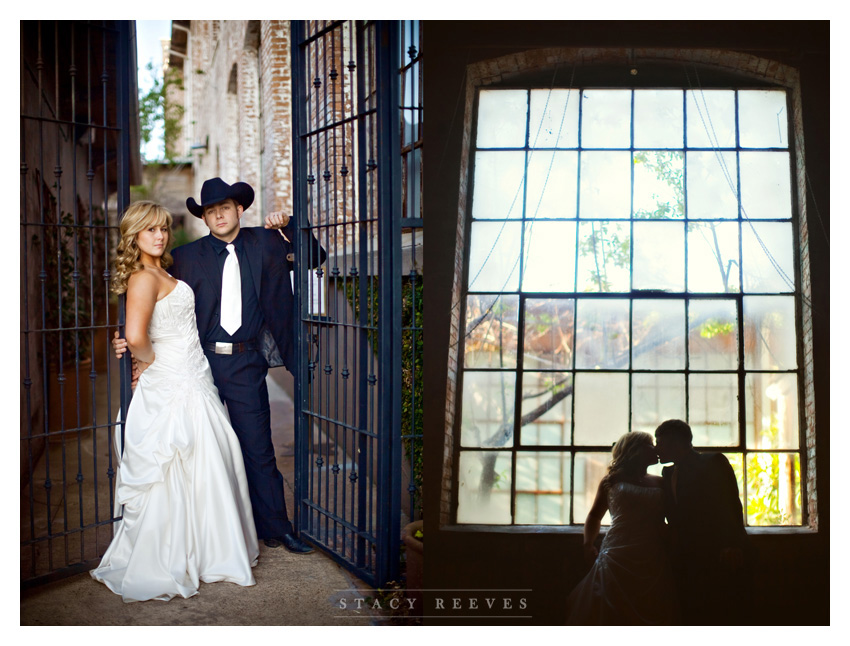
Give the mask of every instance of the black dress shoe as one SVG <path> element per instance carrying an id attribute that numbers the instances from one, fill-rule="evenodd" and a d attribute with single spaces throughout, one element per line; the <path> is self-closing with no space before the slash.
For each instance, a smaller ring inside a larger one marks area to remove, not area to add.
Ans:
<path id="1" fill-rule="evenodd" d="M 274 548 L 282 546 L 286 547 L 290 552 L 302 554 L 310 553 L 314 551 L 314 549 L 293 535 L 287 534 L 279 537 L 264 539 L 264 543 L 267 547 Z"/>

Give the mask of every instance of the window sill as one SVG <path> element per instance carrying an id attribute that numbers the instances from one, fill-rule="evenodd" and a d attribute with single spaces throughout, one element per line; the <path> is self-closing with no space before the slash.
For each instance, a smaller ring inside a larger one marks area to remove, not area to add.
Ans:
<path id="1" fill-rule="evenodd" d="M 465 524 L 454 524 L 440 527 L 439 530 L 451 533 L 513 534 L 527 535 L 532 534 L 554 534 L 577 535 L 583 534 L 584 525 L 487 525 Z M 747 534 L 751 536 L 806 535 L 817 535 L 818 531 L 806 526 L 783 526 L 767 527 L 747 527 Z M 606 532 L 609 526 L 605 525 L 601 529 L 602 533 Z"/>

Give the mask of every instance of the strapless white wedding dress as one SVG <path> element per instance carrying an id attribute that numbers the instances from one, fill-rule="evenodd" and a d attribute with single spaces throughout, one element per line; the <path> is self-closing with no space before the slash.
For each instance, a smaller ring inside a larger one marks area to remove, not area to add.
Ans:
<path id="1" fill-rule="evenodd" d="M 608 497 L 611 525 L 600 547 L 599 554 L 590 571 L 571 593 L 568 600 L 568 625 L 670 625 L 676 621 L 675 591 L 665 534 L 664 513 L 664 494 L 662 489 L 645 487 L 618 481 L 609 488 Z"/>
<path id="2" fill-rule="evenodd" d="M 179 280 L 177 286 L 156 304 L 148 330 L 156 360 L 139 378 L 126 418 L 123 453 L 116 478 L 115 493 L 116 515 L 123 513 L 123 519 L 116 522 L 114 536 L 98 568 L 91 571 L 92 576 L 127 601 L 168 600 L 177 595 L 187 598 L 198 593 L 199 582 L 227 581 L 244 586 L 255 585 L 252 568 L 256 564 L 259 551 L 240 446 L 213 381 L 212 375 L 198 338 L 194 308 L 194 294 L 187 284 Z M 120 428 L 116 430 L 116 453 L 121 457 Z"/>

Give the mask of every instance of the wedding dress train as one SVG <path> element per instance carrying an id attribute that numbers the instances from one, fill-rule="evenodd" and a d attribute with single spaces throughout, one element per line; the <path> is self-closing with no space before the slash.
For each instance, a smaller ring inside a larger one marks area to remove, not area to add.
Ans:
<path id="1" fill-rule="evenodd" d="M 114 537 L 98 567 L 90 575 L 127 601 L 166 600 L 178 595 L 187 598 L 198 593 L 199 582 L 227 581 L 244 586 L 255 585 L 252 568 L 256 564 L 259 552 L 244 466 L 240 446 L 213 381 L 209 366 L 200 344 L 195 321 L 194 294 L 187 284 L 179 280 L 177 286 L 155 305 L 149 330 L 156 360 L 141 374 L 127 413 L 122 457 L 119 428 L 115 430 L 117 455 L 121 456 L 116 478 L 115 497 L 116 515 L 123 513 L 123 519 L 116 522 Z"/>
<path id="2" fill-rule="evenodd" d="M 610 486 L 608 497 L 611 525 L 601 545 L 598 556 L 590 571 L 571 593 L 568 600 L 568 625 L 669 625 L 675 622 L 675 590 L 664 535 L 664 494 L 662 489 L 638 486 L 627 482 L 618 482 Z"/>

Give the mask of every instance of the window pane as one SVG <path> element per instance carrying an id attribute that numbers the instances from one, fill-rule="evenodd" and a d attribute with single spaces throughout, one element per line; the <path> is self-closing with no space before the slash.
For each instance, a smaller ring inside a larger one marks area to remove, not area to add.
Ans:
<path id="1" fill-rule="evenodd" d="M 513 445 L 514 408 L 516 375 L 512 372 L 478 372 L 466 371 L 463 375 L 463 387 L 461 445 L 465 447 L 482 447 L 497 448 Z"/>
<path id="2" fill-rule="evenodd" d="M 730 90 L 701 90 L 686 90 L 687 107 L 687 146 L 695 148 L 720 148 L 735 147 L 735 92 Z"/>
<path id="3" fill-rule="evenodd" d="M 625 219 L 630 217 L 631 169 L 632 161 L 630 152 L 610 152 L 590 151 L 581 153 L 580 210 L 580 218 L 603 218 Z"/>
<path id="4" fill-rule="evenodd" d="M 790 296 L 753 296 L 744 298 L 743 306 L 744 314 L 744 346 L 745 368 L 760 370 L 785 370 L 797 368 L 794 299 Z"/>
<path id="5" fill-rule="evenodd" d="M 459 474 L 457 519 L 458 523 L 511 524 L 510 508 L 511 476 L 511 453 L 506 451 L 485 452 L 481 451 L 461 451 L 459 458 Z"/>
<path id="6" fill-rule="evenodd" d="M 530 127 L 530 146 L 535 147 L 544 147 L 572 148 L 578 146 L 578 125 L 579 91 L 575 89 L 531 90 Z"/>
<path id="7" fill-rule="evenodd" d="M 630 229 L 628 223 L 603 221 L 601 222 L 580 222 L 579 229 L 577 291 L 592 292 L 626 292 L 630 290 Z"/>
<path id="8" fill-rule="evenodd" d="M 791 223 L 781 223 L 765 222 L 757 223 L 745 222 L 742 227 L 743 280 L 745 292 L 790 292 L 794 290 L 795 281 L 793 265 L 793 233 Z"/>
<path id="9" fill-rule="evenodd" d="M 533 151 L 529 153 L 528 166 L 528 192 L 526 198 L 526 218 L 576 218 L 578 174 L 577 167 L 578 153 L 571 151 Z"/>
<path id="10" fill-rule="evenodd" d="M 739 223 L 710 222 L 702 223 L 690 222 L 688 226 L 687 242 L 688 246 L 688 292 L 707 292 L 730 293 L 739 291 L 740 278 L 739 263 Z"/>
<path id="11" fill-rule="evenodd" d="M 518 318 L 518 296 L 504 295 L 469 295 L 467 299 L 466 320 L 464 344 L 464 367 L 469 368 L 511 368 L 516 367 Z"/>
<path id="12" fill-rule="evenodd" d="M 479 94 L 479 107 L 477 133 L 477 146 L 481 148 L 498 147 L 524 147 L 526 142 L 527 104 L 527 90 L 482 90 Z"/>
<path id="13" fill-rule="evenodd" d="M 534 221 L 525 223 L 524 253 L 523 258 L 525 264 L 522 285 L 523 291 L 540 292 L 562 291 L 571 292 L 575 290 L 575 258 L 576 222 L 562 222 Z"/>
<path id="14" fill-rule="evenodd" d="M 585 90 L 582 96 L 581 146 L 587 148 L 630 148 L 631 114 L 631 90 Z"/>
<path id="15" fill-rule="evenodd" d="M 688 217 L 695 219 L 729 219 L 738 217 L 737 188 L 737 160 L 734 152 L 687 152 L 687 185 Z"/>
<path id="16" fill-rule="evenodd" d="M 472 210 L 472 219 L 513 219 L 522 217 L 522 201 L 525 159 L 525 152 L 476 152 L 474 191 Z"/>
<path id="17" fill-rule="evenodd" d="M 627 369 L 629 364 L 629 301 L 625 299 L 582 299 L 577 302 L 576 342 L 576 368 L 605 369 Z"/>
<path id="18" fill-rule="evenodd" d="M 525 304 L 524 356 L 523 363 L 525 369 L 571 369 L 572 365 L 575 305 L 573 299 L 526 299 Z"/>
<path id="19" fill-rule="evenodd" d="M 788 134 L 785 90 L 739 90 L 738 97 L 739 121 L 741 146 L 749 148 L 779 148 L 788 146 Z"/>
<path id="20" fill-rule="evenodd" d="M 713 370 L 738 369 L 738 339 L 736 306 L 733 300 L 691 300 L 689 304 L 689 335 L 688 339 L 689 365 L 690 370 Z"/>
<path id="21" fill-rule="evenodd" d="M 634 180 L 633 208 L 635 218 L 655 219 L 660 218 L 684 218 L 684 157 L 682 151 L 635 151 L 633 158 Z"/>
<path id="22" fill-rule="evenodd" d="M 575 457 L 574 476 L 574 507 L 573 518 L 575 524 L 584 524 L 587 515 L 591 508 L 596 495 L 599 483 L 606 473 L 611 460 L 611 453 L 577 453 Z M 602 521 L 603 525 L 610 524 L 610 512 L 606 512 Z"/>
<path id="23" fill-rule="evenodd" d="M 747 520 L 749 525 L 802 525 L 802 520 L 799 454 L 761 453 L 747 455 Z"/>
<path id="24" fill-rule="evenodd" d="M 685 306 L 683 300 L 635 300 L 633 304 L 632 351 L 632 366 L 636 369 L 649 369 L 672 370 L 685 368 Z"/>
<path id="25" fill-rule="evenodd" d="M 788 152 L 741 152 L 740 157 L 741 193 L 744 217 L 752 219 L 782 219 L 791 217 L 791 192 L 789 158 Z"/>
<path id="26" fill-rule="evenodd" d="M 536 372 L 525 372 L 523 376 L 521 442 L 525 445 L 569 445 L 571 441 L 572 374 L 568 373 Z"/>
<path id="27" fill-rule="evenodd" d="M 612 373 L 578 373 L 575 377 L 575 425 L 574 441 L 576 445 L 611 445 L 628 430 L 628 375 Z"/>
<path id="28" fill-rule="evenodd" d="M 685 285 L 685 262 L 684 223 L 678 222 L 634 222 L 633 289 L 650 290 L 659 290 L 671 292 L 683 292 Z"/>
<path id="29" fill-rule="evenodd" d="M 519 222 L 473 222 L 471 226 L 468 286 L 469 291 L 516 291 L 518 287 L 521 230 Z"/>
<path id="30" fill-rule="evenodd" d="M 685 374 L 647 373 L 634 373 L 632 377 L 632 431 L 644 431 L 652 434 L 660 423 L 669 419 L 686 419 L 685 391 Z"/>
<path id="31" fill-rule="evenodd" d="M 747 421 L 747 448 L 756 449 L 795 449 L 799 447 L 797 392 L 797 377 L 793 374 L 761 373 L 748 373 L 745 378 Z"/>
<path id="32" fill-rule="evenodd" d="M 736 374 L 690 374 L 689 379 L 689 424 L 692 430 L 694 446 L 733 446 L 738 444 L 737 422 L 738 418 L 738 391 Z"/>
<path id="33" fill-rule="evenodd" d="M 546 453 L 518 453 L 516 461 L 516 491 L 515 524 L 569 524 L 570 510 L 570 453 L 548 452 Z"/>
<path id="34" fill-rule="evenodd" d="M 683 144 L 683 94 L 681 90 L 635 90 L 634 101 L 634 147 L 669 148 L 681 148 Z"/>

